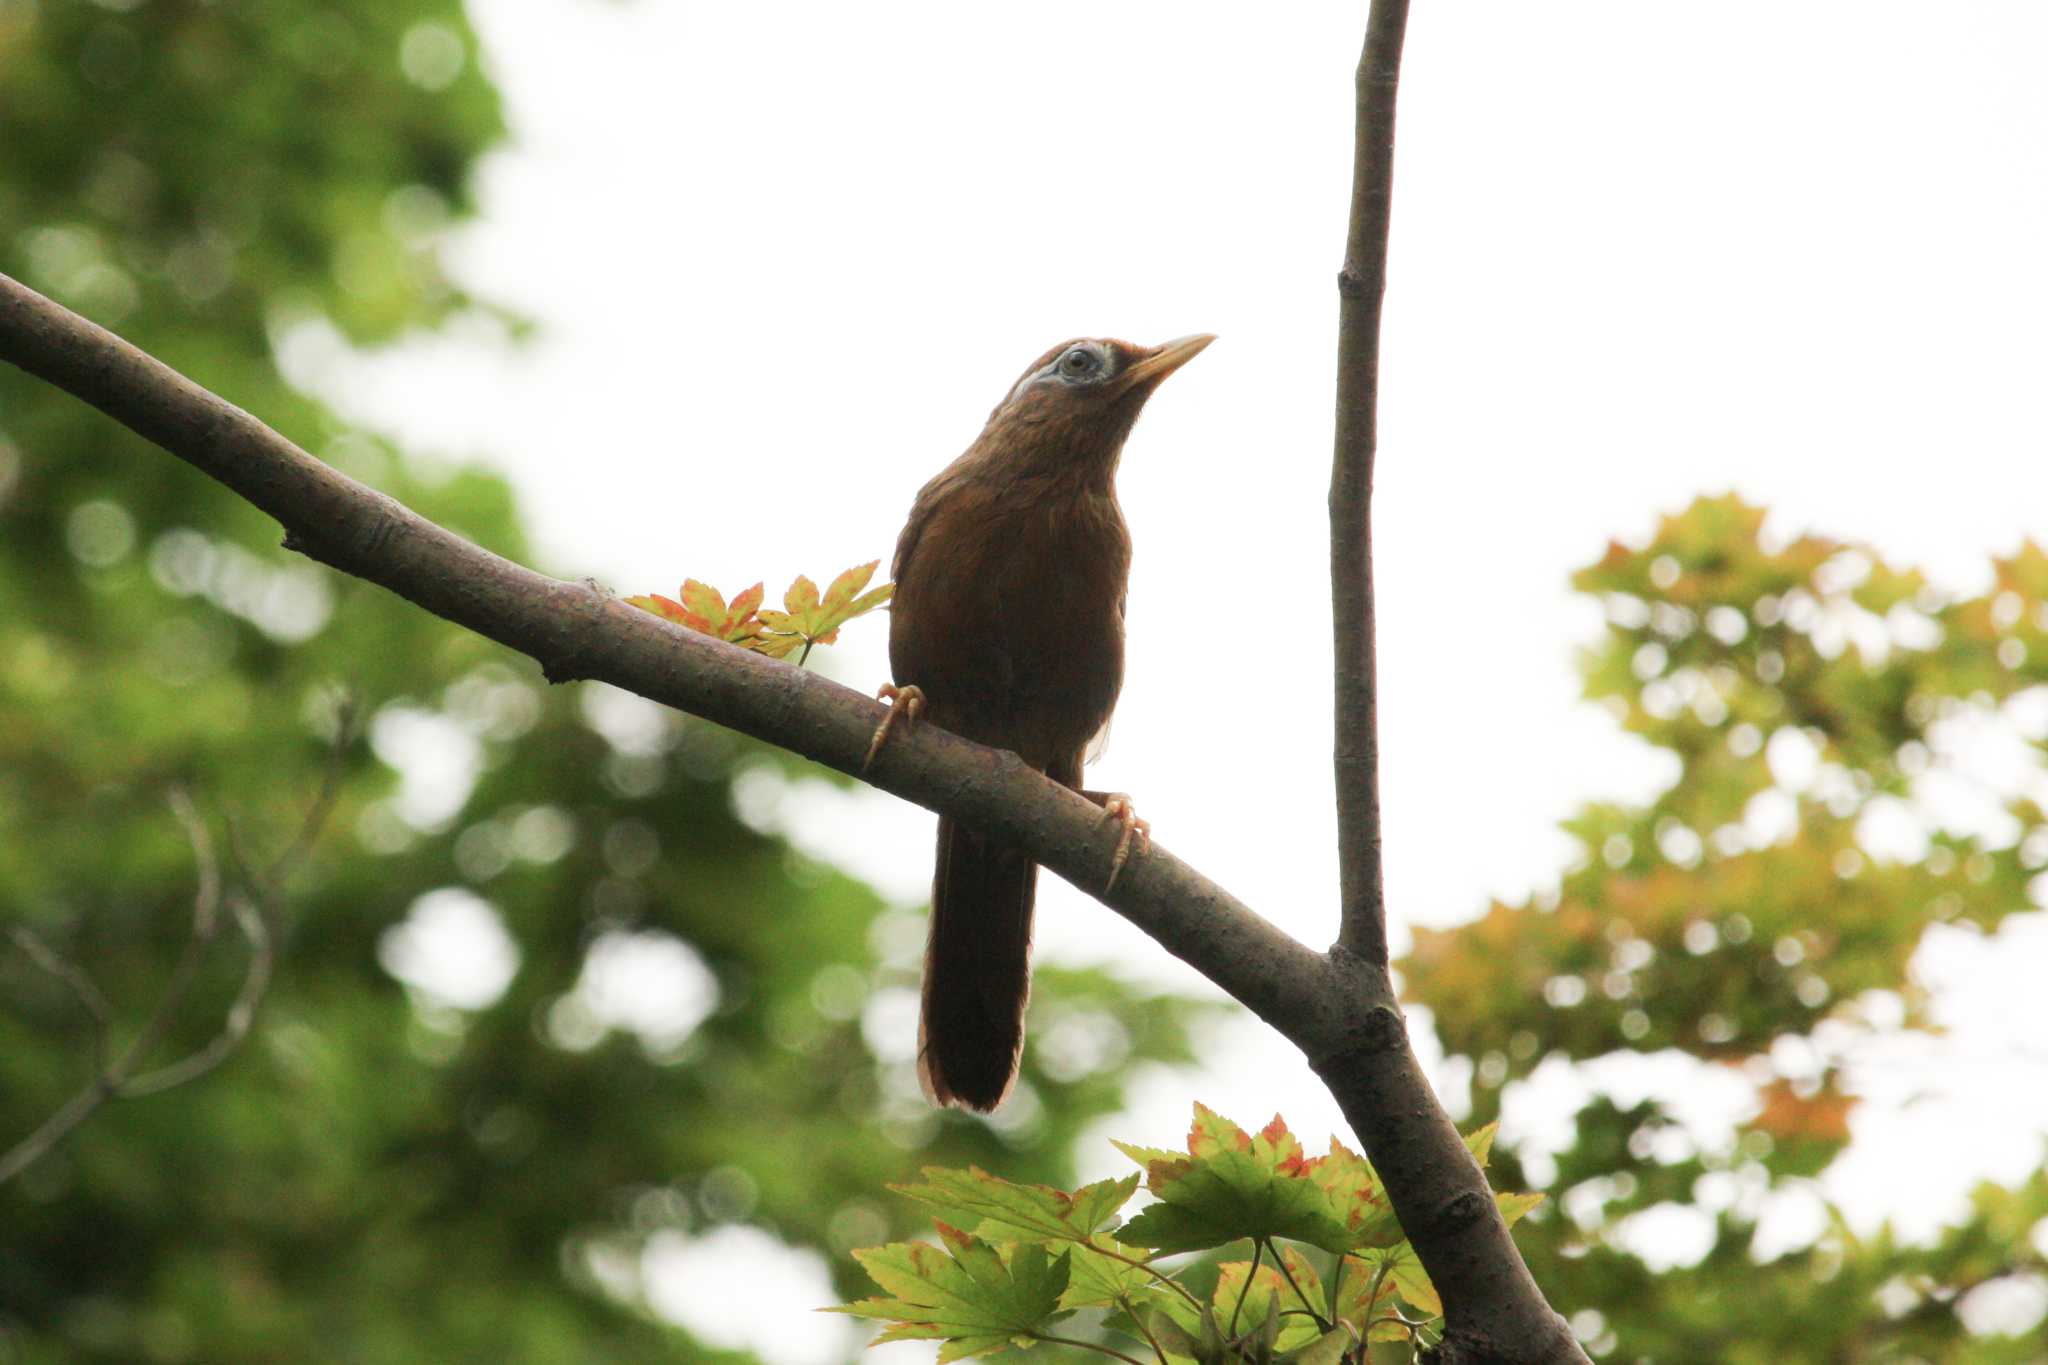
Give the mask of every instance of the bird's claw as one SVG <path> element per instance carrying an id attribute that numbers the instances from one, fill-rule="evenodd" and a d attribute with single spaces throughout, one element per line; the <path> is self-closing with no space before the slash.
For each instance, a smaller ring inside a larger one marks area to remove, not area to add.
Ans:
<path id="1" fill-rule="evenodd" d="M 1130 797 L 1122 793 L 1108 793 L 1102 799 L 1103 823 L 1113 819 L 1121 823 L 1122 829 L 1113 858 L 1111 874 L 1105 886 L 1105 894 L 1112 890 L 1135 845 L 1138 853 L 1148 852 L 1150 841 L 1150 823 L 1137 815 Z"/>
<path id="2" fill-rule="evenodd" d="M 885 683 L 877 692 L 877 698 L 891 703 L 889 711 L 875 731 L 861 766 L 863 772 L 873 763 L 899 718 L 906 727 L 914 724 L 924 706 L 925 698 L 922 690 L 913 685 L 900 687 Z"/>

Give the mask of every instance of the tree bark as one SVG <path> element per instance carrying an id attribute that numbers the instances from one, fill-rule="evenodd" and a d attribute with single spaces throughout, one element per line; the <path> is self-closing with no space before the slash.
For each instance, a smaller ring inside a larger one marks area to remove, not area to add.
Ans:
<path id="1" fill-rule="evenodd" d="M 1334 659 L 1334 755 L 1341 911 L 1339 938 L 1329 957 L 1362 1014 L 1350 1015 L 1351 1040 L 1337 1052 L 1309 1055 L 1384 1180 L 1397 1215 L 1445 1302 L 1446 1334 L 1435 1355 L 1439 1361 L 1583 1360 L 1567 1324 L 1549 1308 L 1514 1247 L 1481 1173 L 1427 1085 L 1407 1041 L 1390 976 L 1382 864 L 1371 521 L 1372 482 L 1378 430 L 1378 366 L 1391 215 L 1395 117 L 1409 0 L 1373 0 L 1356 80 L 1353 182 L 1345 254 L 1339 277 L 1338 369 L 1333 464 L 1329 496 Z"/>

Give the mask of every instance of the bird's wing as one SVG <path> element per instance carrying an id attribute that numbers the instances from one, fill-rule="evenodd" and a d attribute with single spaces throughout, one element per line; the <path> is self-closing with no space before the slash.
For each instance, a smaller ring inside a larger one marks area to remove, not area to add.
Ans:
<path id="1" fill-rule="evenodd" d="M 1113 717 L 1105 720 L 1101 727 L 1088 743 L 1082 760 L 1084 764 L 1092 764 L 1105 755 L 1109 746 Z"/>

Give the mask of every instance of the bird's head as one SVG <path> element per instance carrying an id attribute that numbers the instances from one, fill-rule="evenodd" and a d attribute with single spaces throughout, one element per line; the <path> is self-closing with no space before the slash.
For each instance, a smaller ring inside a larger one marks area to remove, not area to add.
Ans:
<path id="1" fill-rule="evenodd" d="M 1212 334 L 1194 334 L 1147 348 L 1116 339 L 1079 338 L 1063 342 L 1035 360 L 991 414 L 982 443 L 995 441 L 1008 461 L 1069 463 L 1112 466 L 1139 411 L 1157 386 L 1216 339 Z"/>

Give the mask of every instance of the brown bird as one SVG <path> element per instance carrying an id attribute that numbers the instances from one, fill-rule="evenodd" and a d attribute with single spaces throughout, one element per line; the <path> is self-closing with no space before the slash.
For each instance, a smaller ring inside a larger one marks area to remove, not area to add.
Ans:
<path id="1" fill-rule="evenodd" d="M 890 655 L 895 684 L 881 690 L 896 703 L 875 737 L 871 760 L 894 723 L 922 717 L 968 739 L 1016 753 L 1030 765 L 1077 792 L 1092 742 L 1104 733 L 1121 688 L 1131 541 L 1114 492 L 1121 447 L 1154 388 L 1214 340 L 1202 333 L 1148 349 L 1117 340 L 1075 339 L 1036 359 L 997 407 L 969 449 L 919 491 L 894 553 Z M 941 817 L 920 1022 L 919 1075 L 933 1102 L 991 1111 L 1006 1097 L 1017 1075 L 1027 997 L 1036 867 L 1020 850 Z M 1148 832 L 1122 795 L 1084 792 L 1125 826 L 1115 867 Z"/>

